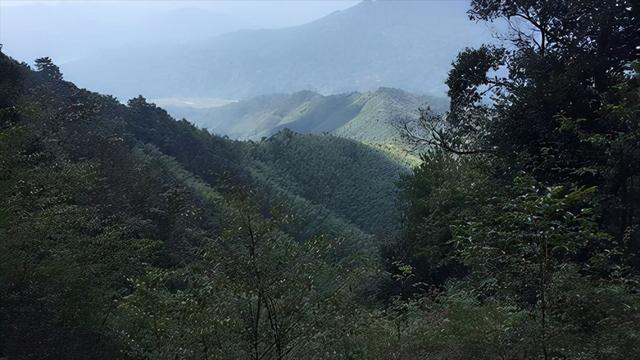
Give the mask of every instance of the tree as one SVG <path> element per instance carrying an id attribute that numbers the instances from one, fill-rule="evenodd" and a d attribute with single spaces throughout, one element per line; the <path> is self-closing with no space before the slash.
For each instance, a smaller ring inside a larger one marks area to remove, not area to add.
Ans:
<path id="1" fill-rule="evenodd" d="M 35 64 L 38 71 L 40 72 L 48 79 L 56 81 L 62 80 L 63 76 L 58 66 L 54 64 L 52 60 L 48 57 L 42 57 L 44 58 L 39 58 L 35 60 Z"/>
<path id="2" fill-rule="evenodd" d="M 351 329 L 351 324 L 341 321 L 351 309 L 344 307 L 343 302 L 350 302 L 360 274 L 350 258 L 330 263 L 336 243 L 329 238 L 315 237 L 300 243 L 281 231 L 282 222 L 290 221 L 292 217 L 275 209 L 265 210 L 256 203 L 252 193 L 243 193 L 227 198 L 225 228 L 220 237 L 199 249 L 197 259 L 182 268 L 165 270 L 154 269 L 133 281 L 136 290 L 120 304 L 117 327 L 123 330 L 132 355 L 161 359 L 189 357 L 225 359 L 245 358 L 254 359 L 325 358 L 321 355 L 322 347 L 333 343 L 335 347 L 343 340 L 338 335 Z"/>
<path id="3" fill-rule="evenodd" d="M 486 46 L 462 51 L 454 62 L 447 81 L 451 101 L 449 112 L 441 116 L 425 110 L 419 120 L 404 126 L 408 138 L 450 154 L 450 169 L 475 162 L 475 178 L 468 182 L 460 172 L 450 171 L 447 178 L 435 181 L 443 170 L 427 157 L 423 167 L 415 170 L 414 178 L 404 184 L 405 192 L 411 194 L 407 231 L 399 244 L 427 244 L 409 249 L 438 249 L 443 262 L 459 262 L 467 271 L 463 276 L 447 277 L 441 281 L 446 295 L 440 298 L 453 313 L 457 307 L 454 297 L 461 293 L 470 308 L 505 320 L 492 324 L 468 314 L 462 319 L 450 319 L 440 333 L 457 332 L 459 347 L 445 343 L 449 354 L 458 349 L 471 349 L 480 342 L 485 347 L 517 340 L 482 337 L 468 329 L 496 326 L 528 340 L 516 353 L 502 355 L 506 358 L 634 358 L 639 352 L 631 345 L 640 333 L 635 321 L 640 313 L 638 293 L 640 213 L 636 204 L 640 195 L 638 159 L 639 140 L 637 49 L 640 40 L 637 28 L 638 8 L 630 1 L 604 1 L 472 0 L 470 14 L 473 20 L 506 22 L 508 30 L 499 35 L 503 46 Z M 450 203 L 433 195 L 454 188 L 466 200 L 450 212 Z M 400 260 L 414 265 L 416 274 L 433 271 L 432 262 L 415 262 L 415 252 L 406 251 Z M 447 236 L 437 241 L 432 230 L 442 229 Z M 483 182 L 485 191 L 473 192 L 473 186 Z"/>
<path id="4" fill-rule="evenodd" d="M 638 154 L 636 148 L 638 120 L 637 107 L 631 103 L 633 88 L 637 89 L 636 48 L 640 41 L 639 33 L 634 25 L 639 10 L 629 1 L 590 1 L 478 0 L 471 3 L 470 17 L 475 20 L 507 22 L 509 30 L 499 36 L 505 43 L 503 47 L 483 46 L 477 49 L 465 49 L 456 59 L 447 81 L 451 103 L 449 112 L 442 117 L 425 112 L 418 122 L 407 126 L 408 137 L 416 141 L 430 144 L 459 155 L 484 156 L 495 179 L 512 178 L 524 171 L 547 186 L 562 185 L 596 186 L 602 198 L 597 206 L 604 212 L 616 215 L 602 217 L 599 221 L 632 256 L 627 259 L 638 259 L 640 240 L 637 230 L 640 223 L 640 210 L 629 203 L 640 196 L 639 168 L 630 164 L 637 164 Z M 634 272 L 640 271 L 638 260 L 633 260 Z"/>
<path id="5" fill-rule="evenodd" d="M 404 176 L 400 183 L 404 203 L 403 214 L 403 229 L 397 240 L 383 247 L 384 258 L 388 260 L 386 266 L 392 273 L 396 273 L 394 263 L 399 260 L 414 267 L 415 281 L 441 287 L 450 279 L 464 275 L 467 271 L 455 256 L 455 249 L 452 245 L 452 227 L 467 215 L 482 211 L 483 197 L 495 190 L 484 171 L 481 162 L 470 158 L 459 158 L 441 149 L 436 148 L 422 155 L 422 164 L 415 168 L 413 174 Z"/>

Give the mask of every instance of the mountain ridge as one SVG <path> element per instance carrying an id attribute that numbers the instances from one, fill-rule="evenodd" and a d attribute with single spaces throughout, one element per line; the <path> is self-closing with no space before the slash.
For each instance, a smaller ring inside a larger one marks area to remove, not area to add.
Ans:
<path id="1" fill-rule="evenodd" d="M 451 61 L 464 47 L 478 45 L 489 40 L 490 36 L 484 27 L 467 21 L 464 2 L 405 2 L 365 2 L 303 25 L 278 29 L 246 30 L 223 34 L 195 44 L 177 44 L 168 42 L 162 46 L 120 49 L 101 56 L 63 64 L 63 69 L 70 79 L 83 86 L 127 98 L 143 93 L 150 97 L 185 96 L 206 96 L 233 99 L 243 99 L 269 93 L 290 93 L 307 89 L 326 95 L 354 91 L 370 91 L 382 86 L 395 87 L 422 94 L 443 95 L 445 91 L 444 80 Z M 450 19 L 445 26 L 438 20 L 443 17 Z"/>
<path id="2" fill-rule="evenodd" d="M 447 105 L 445 99 L 434 97 L 416 95 L 399 89 L 383 87 L 371 92 L 352 92 L 325 96 L 308 90 L 287 94 L 277 94 L 263 95 L 213 108 L 199 109 L 184 107 L 166 107 L 175 118 L 185 118 L 197 125 L 218 134 L 238 139 L 251 139 L 256 140 L 273 135 L 282 130 L 287 129 L 304 134 L 318 134 L 327 133 L 369 144 L 397 144 L 401 141 L 397 125 L 403 120 L 415 118 L 419 115 L 419 109 L 429 106 L 436 111 L 444 111 Z"/>

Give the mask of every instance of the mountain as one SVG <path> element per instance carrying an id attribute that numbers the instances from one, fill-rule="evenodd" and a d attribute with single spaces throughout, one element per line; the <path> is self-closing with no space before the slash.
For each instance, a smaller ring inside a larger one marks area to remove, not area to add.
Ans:
<path id="1" fill-rule="evenodd" d="M 329 96 L 307 91 L 265 99 L 278 104 L 277 111 L 258 101 L 252 109 L 272 135 L 255 140 L 233 140 L 173 117 L 140 95 L 123 104 L 114 97 L 81 89 L 67 80 L 49 58 L 37 58 L 34 68 L 0 54 L 0 360 L 96 359 L 151 360 L 217 359 L 294 360 L 640 359 L 640 81 L 638 11 L 635 0 L 530 1 L 522 0 L 473 0 L 471 17 L 509 23 L 502 48 L 467 49 L 457 57 L 448 76 L 452 106 L 448 115 L 421 126 L 434 145 L 420 156 L 421 164 L 410 173 L 383 152 L 393 116 L 413 97 L 391 88 Z M 168 96 L 164 101 L 202 106 L 220 104 L 225 98 Z M 300 134 L 286 128 L 295 126 L 312 131 L 332 128 L 335 134 Z M 509 71 L 509 77 L 494 77 L 497 62 Z"/>
<path id="2" fill-rule="evenodd" d="M 240 139 L 257 139 L 270 136 L 283 129 L 289 129 L 299 133 L 310 134 L 332 133 L 338 136 L 369 144 L 397 144 L 399 139 L 397 125 L 401 120 L 418 117 L 419 109 L 429 106 L 437 111 L 445 111 L 446 101 L 441 98 L 415 95 L 402 90 L 390 88 L 380 88 L 375 91 L 362 93 L 356 92 L 326 96 L 310 91 L 303 91 L 291 94 L 265 95 L 217 107 L 207 108 L 197 108 L 181 106 L 168 106 L 167 111 L 177 118 L 185 118 L 199 126 L 218 134 Z"/>
<path id="3" fill-rule="evenodd" d="M 298 198 L 326 208 L 338 218 L 346 220 L 368 234 L 387 236 L 399 230 L 398 196 L 396 183 L 402 175 L 411 172 L 408 168 L 391 159 L 382 151 L 373 149 L 356 141 L 329 135 L 305 135 L 284 130 L 267 139 L 256 143 L 251 142 L 248 159 L 252 176 L 273 188 L 286 191 L 288 199 Z M 315 216 L 311 221 L 315 223 L 325 221 L 322 216 Z"/>
<path id="4" fill-rule="evenodd" d="M 277 203 L 294 208 L 299 219 L 305 219 L 289 230 L 291 234 L 328 233 L 348 237 L 355 243 L 361 244 L 369 242 L 374 234 L 391 234 L 396 230 L 397 198 L 395 183 L 408 169 L 382 152 L 355 141 L 328 135 L 302 135 L 284 129 L 269 139 L 257 142 L 236 141 L 220 137 L 198 128 L 186 121 L 175 121 L 165 110 L 147 102 L 142 96 L 131 99 L 125 107 L 112 97 L 77 89 L 73 83 L 59 80 L 59 75 L 48 75 L 44 71 L 34 72 L 14 64 L 23 75 L 26 88 L 18 98 L 18 104 L 28 103 L 30 107 L 44 102 L 43 109 L 33 114 L 22 114 L 23 121 L 17 124 L 25 126 L 35 138 L 48 139 L 63 146 L 69 157 L 91 159 L 102 156 L 110 157 L 109 152 L 128 152 L 137 147 L 152 147 L 153 156 L 166 156 L 187 174 L 186 179 L 196 178 L 206 186 L 215 188 L 233 186 L 258 188 L 266 202 Z M 113 141 L 122 141 L 125 148 L 110 151 Z M 12 60 L 5 57 L 6 64 L 13 64 Z"/>
<path id="5" fill-rule="evenodd" d="M 185 121 L 175 121 L 166 111 L 138 96 L 124 105 L 112 97 L 77 88 L 73 83 L 64 81 L 55 64 L 41 60 L 38 72 L 0 53 L 0 234 L 0 301 L 1 332 L 0 353 L 19 358 L 46 353 L 56 358 L 113 358 L 120 354 L 138 351 L 139 346 L 120 339 L 124 331 L 142 342 L 153 337 L 137 336 L 147 316 L 132 309 L 156 300 L 136 301 L 136 297 L 151 294 L 135 285 L 162 278 L 150 291 L 159 296 L 194 292 L 209 300 L 211 295 L 244 299 L 252 297 L 256 277 L 237 278 L 258 255 L 262 275 L 286 280 L 283 295 L 310 288 L 319 295 L 294 295 L 290 304 L 319 300 L 312 308 L 315 314 L 335 280 L 342 287 L 351 277 L 336 276 L 332 271 L 356 275 L 366 270 L 376 251 L 376 239 L 390 238 L 400 229 L 396 182 L 409 171 L 386 155 L 356 141 L 328 135 L 301 135 L 286 129 L 263 141 L 237 141 L 213 135 Z M 207 278 L 216 284 L 213 293 L 200 293 Z M 298 275 L 313 285 L 295 285 L 291 276 Z M 241 310 L 225 310 L 225 316 L 243 316 Z M 290 315 L 299 323 L 299 309 Z M 237 343 L 241 337 L 232 337 L 230 344 Z M 201 269 L 210 269 L 214 272 L 203 275 Z M 155 303 L 149 311 L 161 308 Z"/>
<path id="6" fill-rule="evenodd" d="M 121 48 L 62 64 L 68 78 L 83 86 L 127 98 L 143 93 L 150 97 L 215 97 L 229 99 L 242 99 L 259 95 L 310 90 L 323 94 L 332 94 L 356 91 L 370 91 L 382 87 L 395 87 L 422 94 L 443 95 L 445 91 L 444 81 L 451 62 L 459 51 L 466 47 L 490 41 L 489 30 L 483 26 L 468 21 L 466 13 L 467 1 L 365 1 L 355 6 L 303 25 L 279 29 L 251 30 L 238 31 L 191 43 L 166 41 L 156 45 Z"/>
<path id="7" fill-rule="evenodd" d="M 342 309 L 348 309 L 363 283 L 368 259 L 373 259 L 373 232 L 394 233 L 384 226 L 393 223 L 393 184 L 398 175 L 392 161 L 355 141 L 319 136 L 300 137 L 287 131 L 265 143 L 239 142 L 215 136 L 184 121 L 175 121 L 163 110 L 137 96 L 124 106 L 113 97 L 83 90 L 64 80 L 55 64 L 39 60 L 39 72 L 0 53 L 0 304 L 0 357 L 20 359 L 114 359 L 167 358 L 160 352 L 173 353 L 186 344 L 158 336 L 168 324 L 203 324 L 196 341 L 206 338 L 212 349 L 199 349 L 195 358 L 237 359 L 251 357 L 246 307 L 258 297 L 268 299 L 268 306 L 258 299 L 256 321 L 249 320 L 262 336 L 259 352 L 274 348 L 267 314 L 277 308 L 279 322 L 296 324 L 285 333 L 306 344 L 286 351 L 296 360 L 318 352 L 330 336 L 340 339 L 335 325 L 344 321 Z M 376 192 L 355 191 L 351 176 Z M 205 315 L 204 322 L 185 320 L 186 312 Z M 283 148 L 281 144 L 292 141 L 298 146 Z M 183 315 L 172 318 L 177 310 Z"/>

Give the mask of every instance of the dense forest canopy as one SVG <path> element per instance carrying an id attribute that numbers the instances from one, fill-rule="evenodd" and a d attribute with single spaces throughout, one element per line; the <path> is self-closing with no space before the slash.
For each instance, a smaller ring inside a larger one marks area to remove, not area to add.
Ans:
<path id="1" fill-rule="evenodd" d="M 422 151 L 419 164 L 411 171 L 388 151 L 347 137 L 281 131 L 258 141 L 240 141 L 218 136 L 172 116 L 140 95 L 123 104 L 112 97 L 77 88 L 48 57 L 36 59 L 34 69 L 0 52 L 0 359 L 632 359 L 640 357 L 640 82 L 638 6 L 630 0 L 472 0 L 468 13 L 472 21 L 508 23 L 498 42 L 464 50 L 453 61 L 446 83 L 451 104 L 445 113 L 426 108 L 397 128 L 406 141 Z"/>

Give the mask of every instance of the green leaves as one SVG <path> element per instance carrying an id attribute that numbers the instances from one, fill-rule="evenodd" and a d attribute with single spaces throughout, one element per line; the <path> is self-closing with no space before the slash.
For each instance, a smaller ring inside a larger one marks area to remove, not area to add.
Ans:
<path id="1" fill-rule="evenodd" d="M 174 269 L 151 269 L 143 275 L 131 280 L 132 292 L 119 302 L 114 325 L 119 330 L 132 355 L 156 359 L 173 358 L 177 353 L 184 357 L 213 357 L 223 359 L 234 359 L 239 357 L 273 359 L 285 356 L 312 358 L 323 345 L 341 341 L 333 334 L 349 324 L 340 324 L 339 318 L 346 316 L 344 304 L 352 301 L 354 287 L 358 286 L 362 268 L 355 267 L 350 259 L 340 258 L 335 262 L 336 241 L 326 237 L 315 237 L 303 242 L 296 241 L 281 231 L 281 223 L 290 221 L 290 217 L 279 210 L 265 212 L 251 195 L 227 195 L 225 206 L 225 225 L 220 237 L 200 248 L 196 257 L 182 267 Z"/>

